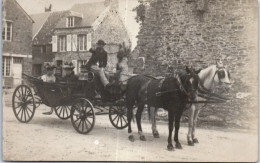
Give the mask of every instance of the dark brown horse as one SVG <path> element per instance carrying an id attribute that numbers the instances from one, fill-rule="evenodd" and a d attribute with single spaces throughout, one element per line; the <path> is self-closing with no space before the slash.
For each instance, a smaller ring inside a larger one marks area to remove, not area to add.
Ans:
<path id="1" fill-rule="evenodd" d="M 186 68 L 186 72 L 181 73 L 173 77 L 169 77 L 158 80 L 153 78 L 142 75 L 137 76 L 133 77 L 129 80 L 127 84 L 126 95 L 126 105 L 128 110 L 127 112 L 128 126 L 129 140 L 134 142 L 134 136 L 132 135 L 131 122 L 133 115 L 133 105 L 137 106 L 136 120 L 137 122 L 138 131 L 141 140 L 146 141 L 145 137 L 142 132 L 141 121 L 141 117 L 145 104 L 149 105 L 148 106 L 148 110 L 151 107 L 163 108 L 168 111 L 169 124 L 168 150 L 173 150 L 172 139 L 173 123 L 175 120 L 175 131 L 174 140 L 176 143 L 176 148 L 182 149 L 182 147 L 178 139 L 178 133 L 180 125 L 180 119 L 183 111 L 186 105 L 189 100 L 194 100 L 196 97 L 198 85 L 198 77 L 197 73 L 192 69 Z"/>

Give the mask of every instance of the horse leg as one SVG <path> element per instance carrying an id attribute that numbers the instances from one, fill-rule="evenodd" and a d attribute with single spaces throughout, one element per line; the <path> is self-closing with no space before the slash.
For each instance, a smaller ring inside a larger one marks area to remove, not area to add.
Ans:
<path id="1" fill-rule="evenodd" d="M 172 142 L 172 132 L 174 127 L 173 124 L 174 120 L 174 116 L 173 112 L 169 111 L 168 113 L 169 125 L 169 130 L 168 143 L 167 148 L 170 152 L 171 151 L 174 149 Z"/>
<path id="2" fill-rule="evenodd" d="M 182 145 L 180 143 L 178 139 L 178 135 L 180 124 L 181 113 L 179 110 L 176 114 L 175 119 L 175 131 L 174 140 L 176 144 L 175 145 L 177 149 L 182 149 Z"/>
<path id="3" fill-rule="evenodd" d="M 200 109 L 196 109 L 195 111 L 193 125 L 192 132 L 192 136 L 191 134 L 193 142 L 194 143 L 199 143 L 198 139 L 196 138 L 195 137 L 195 131 L 197 123 L 198 116 L 200 111 Z"/>
<path id="4" fill-rule="evenodd" d="M 127 109 L 127 115 L 128 127 L 128 131 L 129 137 L 128 138 L 132 143 L 134 141 L 134 137 L 132 133 L 131 125 L 131 121 L 133 116 L 133 110 L 132 112 L 133 107 L 128 106 Z"/>
<path id="5" fill-rule="evenodd" d="M 158 109 L 154 107 L 150 107 L 147 109 L 150 109 L 150 114 L 152 125 L 152 131 L 154 138 L 159 138 L 159 134 L 157 130 L 156 123 L 156 115 L 155 117 L 157 110 Z"/>
<path id="6" fill-rule="evenodd" d="M 188 121 L 189 125 L 188 133 L 187 137 L 188 145 L 193 146 L 194 144 L 191 137 L 193 127 L 194 119 L 195 110 L 195 106 L 196 105 L 192 104 L 189 110 L 189 123 Z"/>
<path id="7" fill-rule="evenodd" d="M 137 126 L 138 128 L 138 132 L 140 136 L 140 140 L 145 141 L 146 141 L 146 139 L 144 135 L 143 134 L 141 124 L 141 118 L 144 107 L 144 104 L 139 104 L 138 107 L 136 115 Z"/>

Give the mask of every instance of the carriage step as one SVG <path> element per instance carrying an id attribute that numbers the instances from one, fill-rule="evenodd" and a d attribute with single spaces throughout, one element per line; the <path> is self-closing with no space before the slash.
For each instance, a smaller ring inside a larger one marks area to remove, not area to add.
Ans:
<path id="1" fill-rule="evenodd" d="M 53 108 L 51 108 L 51 111 L 42 113 L 42 114 L 47 115 L 51 115 L 53 112 Z"/>

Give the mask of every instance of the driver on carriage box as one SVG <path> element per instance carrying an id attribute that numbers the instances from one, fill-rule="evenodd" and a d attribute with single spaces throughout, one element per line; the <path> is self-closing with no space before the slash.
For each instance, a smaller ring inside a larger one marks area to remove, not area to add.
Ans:
<path id="1" fill-rule="evenodd" d="M 93 71 L 98 73 L 101 81 L 103 85 L 105 88 L 109 86 L 109 82 L 105 75 L 105 74 L 104 70 L 107 64 L 107 53 L 104 49 L 104 46 L 107 44 L 102 40 L 98 40 L 97 44 L 96 42 L 97 47 L 96 49 L 92 49 L 91 47 L 90 51 L 92 54 L 92 55 L 86 66 L 87 66 L 87 68 L 92 70 Z"/>

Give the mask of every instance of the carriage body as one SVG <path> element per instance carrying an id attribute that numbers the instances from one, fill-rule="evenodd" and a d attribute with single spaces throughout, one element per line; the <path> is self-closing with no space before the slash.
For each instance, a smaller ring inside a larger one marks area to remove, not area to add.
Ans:
<path id="1" fill-rule="evenodd" d="M 127 127 L 126 114 L 126 109 L 123 107 L 125 102 L 121 100 L 122 96 L 111 96 L 112 98 L 108 101 L 109 94 L 103 91 L 103 97 L 107 97 L 102 99 L 95 97 L 97 88 L 96 83 L 96 75 L 92 72 L 88 72 L 88 75 L 84 74 L 85 77 L 83 79 L 75 76 L 72 79 L 71 77 L 57 78 L 55 83 L 51 83 L 43 82 L 41 79 L 24 74 L 23 75 L 24 80 L 25 84 L 18 86 L 15 90 L 13 94 L 12 103 L 13 109 L 15 116 L 20 122 L 25 123 L 29 122 L 33 117 L 36 109 L 42 104 L 52 108 L 55 112 L 57 116 L 61 119 L 65 120 L 70 118 L 73 126 L 76 131 L 82 134 L 86 134 L 91 131 L 94 126 L 95 120 L 95 115 L 108 114 L 110 121 L 115 128 L 122 129 Z M 104 108 L 108 105 L 109 109 L 101 109 L 100 106 Z M 121 123 L 124 119 L 124 124 Z M 93 103 L 96 107 L 94 109 Z M 117 97 L 116 99 L 112 97 Z"/>

